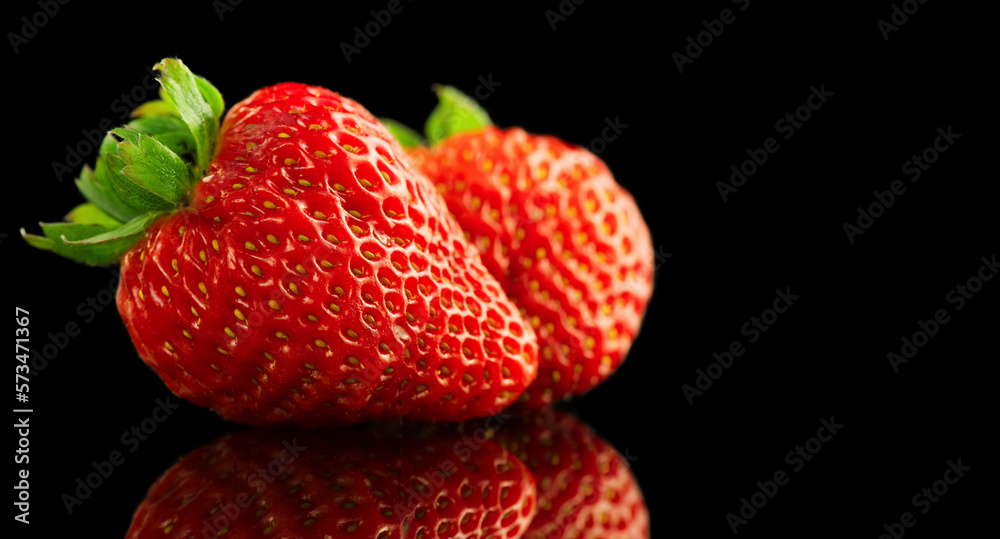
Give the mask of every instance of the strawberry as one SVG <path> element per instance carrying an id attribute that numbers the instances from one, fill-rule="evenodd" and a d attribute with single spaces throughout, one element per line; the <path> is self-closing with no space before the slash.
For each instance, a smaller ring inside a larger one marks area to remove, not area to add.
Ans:
<path id="1" fill-rule="evenodd" d="M 478 247 L 485 264 L 537 334 L 540 351 L 539 376 L 522 398 L 533 408 L 587 391 L 604 381 L 620 366 L 639 330 L 652 291 L 654 259 L 650 233 L 632 196 L 616 182 L 606 164 L 589 151 L 551 136 L 529 134 L 520 128 L 502 129 L 493 126 L 485 112 L 456 89 L 437 88 L 441 103 L 427 122 L 428 146 L 411 146 L 421 137 L 392 122 L 388 127 L 409 144 L 414 163 L 435 183 L 470 240 Z"/>
<path id="2" fill-rule="evenodd" d="M 521 538 L 536 509 L 535 484 L 525 465 L 497 445 L 487 441 L 474 449 L 452 450 L 462 444 L 459 438 L 440 437 L 428 440 L 380 439 L 345 429 L 330 429 L 321 431 L 256 430 L 225 436 L 191 452 L 156 480 L 136 510 L 126 539 L 216 537 L 231 539 L 269 537 L 289 538 L 320 537 L 395 538 Z"/>
<path id="3" fill-rule="evenodd" d="M 118 309 L 142 360 L 158 373 L 175 394 L 234 421 L 255 425 L 338 425 L 395 417 L 453 421 L 490 414 L 515 401 L 537 374 L 536 337 L 482 263 L 428 180 L 415 170 L 387 130 L 359 103 L 323 88 L 288 82 L 258 90 L 230 110 L 219 127 L 223 103 L 217 90 L 174 58 L 159 63 L 164 98 L 139 106 L 136 120 L 106 137 L 95 169 L 85 168 L 76 184 L 88 202 L 71 211 L 68 223 L 42 224 L 44 237 L 21 232 L 30 244 L 91 264 L 121 263 Z"/>

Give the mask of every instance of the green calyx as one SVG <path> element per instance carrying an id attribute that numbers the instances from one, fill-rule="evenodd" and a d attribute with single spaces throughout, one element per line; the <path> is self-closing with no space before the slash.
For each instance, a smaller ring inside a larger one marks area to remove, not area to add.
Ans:
<path id="1" fill-rule="evenodd" d="M 145 230 L 158 218 L 186 204 L 191 189 L 202 176 L 214 156 L 224 105 L 221 95 L 208 81 L 195 75 L 179 59 L 167 58 L 153 68 L 160 72 L 160 99 L 142 104 L 132 112 L 133 120 L 124 126 L 111 130 L 102 142 L 94 168 L 85 166 L 74 183 L 87 202 L 70 211 L 64 223 L 40 223 L 43 235 L 32 235 L 21 229 L 22 236 L 31 245 L 92 266 L 114 263 L 143 236 Z"/>
<path id="2" fill-rule="evenodd" d="M 486 111 L 473 99 L 451 86 L 435 85 L 432 90 L 438 95 L 439 104 L 433 109 L 424 126 L 424 136 L 396 121 L 385 118 L 381 119 L 382 122 L 404 148 L 411 148 L 427 144 L 434 145 L 454 134 L 462 132 L 474 131 L 493 125 Z"/>

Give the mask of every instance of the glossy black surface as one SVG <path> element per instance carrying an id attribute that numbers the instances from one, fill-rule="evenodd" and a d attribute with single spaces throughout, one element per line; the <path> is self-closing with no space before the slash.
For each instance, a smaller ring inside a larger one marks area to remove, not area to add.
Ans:
<path id="1" fill-rule="evenodd" d="M 993 510 L 988 413 L 995 390 L 986 370 L 996 360 L 998 278 L 959 301 L 960 291 L 997 252 L 996 201 L 985 192 L 996 176 L 991 56 L 983 48 L 993 30 L 979 7 L 927 1 L 885 40 L 877 21 L 892 21 L 894 4 L 723 2 L 654 8 L 630 2 L 552 0 L 523 6 L 510 3 L 463 4 L 458 9 L 409 1 L 349 63 L 340 48 L 388 2 L 357 3 L 328 12 L 290 2 L 265 7 L 245 2 L 218 16 L 219 2 L 165 12 L 154 22 L 125 8 L 66 3 L 15 50 L 9 34 L 4 63 L 5 195 L 0 253 L 5 266 L 4 307 L 28 309 L 33 350 L 49 356 L 30 379 L 30 526 L 14 523 L 17 537 L 52 537 L 92 530 L 106 537 L 123 537 L 134 510 L 153 481 L 180 456 L 231 429 L 211 413 L 180 401 L 138 360 L 112 303 L 114 270 L 81 266 L 27 248 L 17 235 L 19 227 L 58 219 L 80 200 L 71 183 L 82 162 L 58 179 L 53 163 L 67 164 L 67 145 L 86 150 L 88 134 L 124 118 L 126 99 L 151 97 L 142 87 L 148 65 L 174 54 L 218 86 L 231 104 L 260 86 L 291 79 L 327 86 L 360 101 L 373 112 L 418 127 L 434 104 L 432 83 L 449 83 L 479 96 L 497 124 L 553 134 L 594 148 L 637 199 L 653 231 L 659 262 L 657 288 L 642 332 L 620 373 L 570 407 L 629 459 L 650 507 L 653 536 L 729 537 L 743 500 L 762 502 L 737 529 L 739 537 L 802 535 L 876 537 L 902 530 L 906 536 L 969 535 Z M 852 245 L 843 227 L 899 179 L 906 188 Z M 897 374 L 888 359 L 942 308 L 949 317 Z M 679 73 L 674 59 L 726 10 L 736 18 Z M 903 167 L 949 129 L 960 135 L 915 182 Z M 682 391 L 737 341 L 741 354 L 690 402 Z M 19 34 L 41 8 L 38 2 L 4 3 L 4 28 Z M 717 189 L 742 163 L 778 146 L 725 202 Z M 121 461 L 68 513 L 64 497 L 111 459 Z M 779 291 L 799 297 L 758 335 L 751 321 L 773 307 Z M 810 102 L 816 107 L 794 132 L 781 119 Z M 960 458 L 966 472 L 947 472 Z M 812 98 L 814 87 L 833 94 Z"/>

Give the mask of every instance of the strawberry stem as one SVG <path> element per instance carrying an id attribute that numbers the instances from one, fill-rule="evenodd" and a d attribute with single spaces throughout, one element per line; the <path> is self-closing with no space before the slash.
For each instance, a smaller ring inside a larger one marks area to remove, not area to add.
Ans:
<path id="1" fill-rule="evenodd" d="M 178 59 L 168 58 L 153 67 L 163 75 L 158 79 L 161 85 L 160 99 L 141 104 L 132 114 L 135 119 L 125 126 L 111 130 L 102 142 L 94 169 L 84 166 L 76 182 L 77 188 L 87 201 L 70 212 L 65 223 L 41 223 L 43 236 L 33 235 L 21 230 L 22 235 L 30 245 L 91 265 L 113 264 L 140 238 L 155 219 L 186 204 L 190 190 L 202 176 L 214 157 L 224 105 L 221 95 L 207 80 L 194 74 Z"/>
<path id="2" fill-rule="evenodd" d="M 425 124 L 425 133 L 428 141 L 433 145 L 456 133 L 468 131 L 474 131 L 493 125 L 486 111 L 473 99 L 451 86 L 436 85 L 432 88 L 438 96 L 439 102 L 428 118 Z"/>
<path id="3" fill-rule="evenodd" d="M 396 139 L 404 149 L 409 149 L 426 145 L 426 140 L 416 131 L 401 123 L 389 118 L 380 118 L 381 122 Z"/>
<path id="4" fill-rule="evenodd" d="M 197 151 L 195 165 L 201 171 L 205 171 L 214 155 L 214 147 L 220 126 L 220 120 L 224 104 L 220 93 L 209 83 L 203 79 L 194 75 L 179 59 L 168 58 L 153 67 L 164 74 L 158 80 L 173 104 L 180 118 L 189 128 L 193 137 Z"/>
<path id="5" fill-rule="evenodd" d="M 456 133 L 478 130 L 493 124 L 487 113 L 474 99 L 450 86 L 436 85 L 432 88 L 440 101 L 432 111 L 425 123 L 426 139 L 414 130 L 399 122 L 388 118 L 380 118 L 380 120 L 397 140 L 403 148 L 409 149 L 430 144 L 434 145 Z"/>

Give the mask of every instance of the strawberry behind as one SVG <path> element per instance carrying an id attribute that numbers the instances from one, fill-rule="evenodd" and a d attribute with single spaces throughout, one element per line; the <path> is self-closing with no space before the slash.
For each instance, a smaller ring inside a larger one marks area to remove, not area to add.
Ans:
<path id="1" fill-rule="evenodd" d="M 471 243 L 478 247 L 484 263 L 539 337 L 539 376 L 521 400 L 532 409 L 588 392 L 611 376 L 621 365 L 639 332 L 653 290 L 654 256 L 650 231 L 632 195 L 618 184 L 606 164 L 589 150 L 548 135 L 531 134 L 520 128 L 498 129 L 476 103 L 453 88 L 438 87 L 439 104 L 426 125 L 428 143 L 408 148 L 414 163 L 434 182 Z M 389 126 L 400 140 L 421 141 L 420 136 L 390 121 Z"/>

